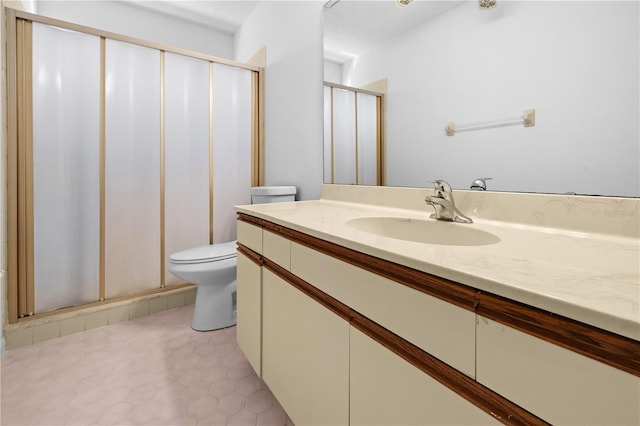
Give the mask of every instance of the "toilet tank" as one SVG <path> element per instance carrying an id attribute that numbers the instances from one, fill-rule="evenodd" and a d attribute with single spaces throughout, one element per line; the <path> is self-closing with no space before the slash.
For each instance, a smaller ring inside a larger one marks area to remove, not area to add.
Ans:
<path id="1" fill-rule="evenodd" d="M 280 202 L 295 201 L 295 195 L 297 191 L 295 186 L 260 186 L 260 187 L 251 187 L 251 203 L 254 204 L 271 203 Z"/>

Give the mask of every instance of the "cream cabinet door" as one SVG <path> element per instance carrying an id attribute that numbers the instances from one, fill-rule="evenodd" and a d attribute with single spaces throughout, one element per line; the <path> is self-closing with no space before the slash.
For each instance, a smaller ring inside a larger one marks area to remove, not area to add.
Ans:
<path id="1" fill-rule="evenodd" d="M 261 343 L 262 289 L 262 267 L 253 262 L 246 256 L 238 252 L 237 259 L 237 327 L 236 332 L 238 344 L 256 373 L 261 377 Z"/>
<path id="2" fill-rule="evenodd" d="M 350 334 L 350 425 L 360 425 L 364 426 L 381 425 L 397 426 L 404 425 L 476 425 L 499 424 L 495 419 L 460 396 L 355 328 L 351 327 Z"/>
<path id="3" fill-rule="evenodd" d="M 348 410 L 349 392 L 349 326 L 347 322 L 265 268 L 263 272 L 263 324 L 262 377 L 294 423 L 298 425 L 347 425 L 349 418 Z"/>
<path id="4" fill-rule="evenodd" d="M 478 317 L 477 350 L 477 380 L 503 396 L 552 424 L 595 425 L 640 425 L 640 378 L 558 346 L 483 317 Z"/>

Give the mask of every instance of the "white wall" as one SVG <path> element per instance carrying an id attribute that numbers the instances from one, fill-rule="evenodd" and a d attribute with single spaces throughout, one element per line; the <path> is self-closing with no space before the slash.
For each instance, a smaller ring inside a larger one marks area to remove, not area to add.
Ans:
<path id="1" fill-rule="evenodd" d="M 166 45 L 202 53 L 222 58 L 233 59 L 233 35 L 217 31 L 195 23 L 173 18 L 163 14 L 128 5 L 124 2 L 110 1 L 67 1 L 48 0 L 37 2 L 37 14 L 74 23 Z"/>
<path id="2" fill-rule="evenodd" d="M 355 69 L 349 77 L 349 84 L 357 86 L 388 77 L 387 108 L 387 173 L 389 185 L 428 186 L 434 178 L 447 178 L 456 188 L 467 188 L 475 177 L 494 177 L 488 187 L 499 190 L 543 192 L 569 192 L 640 197 L 639 68 L 639 2 L 557 1 L 551 2 L 499 1 L 496 10 L 481 11 L 475 2 L 469 2 L 436 18 L 412 34 L 405 34 L 382 48 L 358 58 Z M 533 128 L 511 127 L 463 133 L 447 138 L 443 129 L 448 121 L 464 124 L 519 116 L 526 107 L 536 108 L 537 122 Z"/>
<path id="3" fill-rule="evenodd" d="M 265 131 L 265 180 L 267 185 L 295 185 L 298 190 L 297 200 L 319 199 L 323 174 L 322 164 L 323 152 L 323 92 L 322 1 L 262 1 L 235 35 L 236 61 L 246 61 L 266 44 Z"/>
<path id="4" fill-rule="evenodd" d="M 343 65 L 336 62 L 325 60 L 324 63 L 324 81 L 340 84 L 343 84 L 342 80 L 343 76 Z"/>

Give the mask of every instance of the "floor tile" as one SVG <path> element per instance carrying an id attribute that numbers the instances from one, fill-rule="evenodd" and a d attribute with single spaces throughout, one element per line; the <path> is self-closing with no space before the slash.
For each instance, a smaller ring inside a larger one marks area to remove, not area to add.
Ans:
<path id="1" fill-rule="evenodd" d="M 176 425 L 250 425 L 289 426 L 293 424 L 261 379 L 257 377 L 235 342 L 235 327 L 209 332 L 197 332 L 190 328 L 194 305 L 187 305 L 152 315 L 58 338 L 6 352 L 3 357 L 0 372 L 1 380 L 0 425 Z"/>

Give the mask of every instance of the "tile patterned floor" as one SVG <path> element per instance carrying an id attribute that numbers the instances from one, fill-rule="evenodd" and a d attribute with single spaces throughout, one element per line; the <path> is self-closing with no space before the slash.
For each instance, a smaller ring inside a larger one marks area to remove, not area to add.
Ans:
<path id="1" fill-rule="evenodd" d="M 287 425 L 294 425 L 264 383 L 254 372 L 235 342 L 235 327 L 205 333 L 193 331 L 189 326 L 193 309 L 192 305 L 6 352 L 2 360 L 1 377 L 1 425 Z"/>

